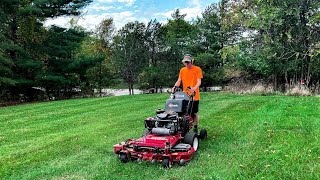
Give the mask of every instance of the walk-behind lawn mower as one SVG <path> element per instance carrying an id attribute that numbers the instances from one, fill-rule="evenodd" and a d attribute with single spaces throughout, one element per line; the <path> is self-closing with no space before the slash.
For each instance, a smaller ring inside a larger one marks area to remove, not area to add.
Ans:
<path id="1" fill-rule="evenodd" d="M 125 142 L 114 145 L 114 153 L 118 155 L 120 161 L 125 163 L 130 160 L 145 161 L 149 161 L 153 163 L 161 162 L 163 167 L 171 167 L 174 162 L 183 165 L 192 159 L 194 154 L 199 149 L 199 139 L 203 139 L 207 138 L 207 134 L 206 129 L 202 128 L 199 134 L 189 131 L 193 126 L 193 119 L 190 112 L 192 108 L 194 94 L 190 95 L 190 88 L 188 88 L 187 93 L 177 91 L 171 94 L 169 99 L 166 102 L 165 109 L 160 109 L 156 111 L 156 116 L 145 119 L 144 122 L 146 130 L 143 133 L 142 137 L 138 139 L 129 139 Z"/>

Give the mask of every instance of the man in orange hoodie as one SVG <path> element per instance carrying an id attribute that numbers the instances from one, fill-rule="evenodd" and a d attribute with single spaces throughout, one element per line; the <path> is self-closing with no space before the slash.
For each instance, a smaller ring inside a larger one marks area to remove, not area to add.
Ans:
<path id="1" fill-rule="evenodd" d="M 191 116 L 193 117 L 194 121 L 194 125 L 193 129 L 195 133 L 198 133 L 198 113 L 200 96 L 200 92 L 199 88 L 201 84 L 201 79 L 203 78 L 202 71 L 200 67 L 194 65 L 194 61 L 193 57 L 189 54 L 186 54 L 183 59 L 182 62 L 183 63 L 185 67 L 181 68 L 178 79 L 172 89 L 172 92 L 174 92 L 175 88 L 180 86 L 182 81 L 182 83 L 184 92 L 187 92 L 187 87 L 191 87 L 191 93 L 195 93 L 194 101 L 193 103 Z"/>

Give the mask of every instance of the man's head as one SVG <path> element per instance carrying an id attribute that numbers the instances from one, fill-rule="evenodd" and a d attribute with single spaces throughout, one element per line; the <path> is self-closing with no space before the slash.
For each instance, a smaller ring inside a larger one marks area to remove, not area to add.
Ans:
<path id="1" fill-rule="evenodd" d="M 192 63 L 193 62 L 193 58 L 192 55 L 188 54 L 184 55 L 184 57 L 182 61 L 184 63 Z"/>
<path id="2" fill-rule="evenodd" d="M 187 55 L 184 55 L 184 57 L 182 61 L 182 62 L 187 68 L 191 68 L 194 60 L 193 61 L 193 57 L 189 54 L 185 54 Z"/>

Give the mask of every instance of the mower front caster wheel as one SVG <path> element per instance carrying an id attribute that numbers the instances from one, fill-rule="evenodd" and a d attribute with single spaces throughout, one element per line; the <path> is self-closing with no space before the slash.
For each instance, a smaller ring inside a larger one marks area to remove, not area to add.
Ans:
<path id="1" fill-rule="evenodd" d="M 207 137 L 207 132 L 205 128 L 201 129 L 199 136 L 199 139 L 206 139 Z"/>
<path id="2" fill-rule="evenodd" d="M 169 158 L 165 158 L 164 160 L 163 158 L 162 165 L 164 168 L 169 168 L 170 166 L 170 162 Z"/>
<path id="3" fill-rule="evenodd" d="M 126 163 L 127 163 L 129 159 L 128 158 L 127 154 L 123 153 L 119 155 L 119 158 L 121 162 Z"/>

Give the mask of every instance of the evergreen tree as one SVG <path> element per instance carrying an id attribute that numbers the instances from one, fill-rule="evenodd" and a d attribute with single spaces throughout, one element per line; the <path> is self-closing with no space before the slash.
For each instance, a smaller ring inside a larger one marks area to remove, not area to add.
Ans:
<path id="1" fill-rule="evenodd" d="M 0 2 L 1 22 L 0 33 L 4 41 L 1 42 L 8 44 L 5 46 L 0 46 L 1 58 L 1 62 L 5 62 L 7 68 L 6 73 L 1 74 L 1 79 L 5 79 L 6 85 L 10 85 L 10 94 L 6 94 L 7 97 L 12 96 L 11 98 L 17 99 L 19 94 L 24 94 L 28 100 L 34 99 L 34 87 L 39 85 L 37 79 L 42 73 L 43 67 L 46 62 L 47 57 L 46 53 L 41 46 L 46 38 L 46 29 L 44 28 L 42 23 L 48 18 L 50 18 L 65 15 L 77 15 L 80 13 L 80 9 L 92 1 L 90 0 L 54 0 L 32 0 L 28 1 L 22 0 L 2 0 Z M 5 90 L 1 87 L 3 92 Z"/>
<path id="2" fill-rule="evenodd" d="M 72 88 L 78 86 L 81 79 L 84 79 L 83 75 L 85 70 L 90 66 L 92 62 L 84 59 L 77 60 L 73 54 L 80 46 L 82 41 L 86 36 L 84 32 L 73 29 L 67 29 L 55 26 L 52 26 L 48 32 L 48 38 L 43 44 L 48 57 L 43 68 L 43 72 L 40 76 L 39 80 L 41 83 L 41 87 L 45 88 L 48 95 L 51 94 L 57 97 L 65 96 L 70 97 L 71 95 Z"/>
<path id="3" fill-rule="evenodd" d="M 219 16 L 219 8 L 217 4 L 212 4 L 206 8 L 202 14 L 202 18 L 198 18 L 196 25 L 198 29 L 198 34 L 196 42 L 192 47 L 192 51 L 195 56 L 195 60 L 197 65 L 198 65 L 202 68 L 204 77 L 202 81 L 202 87 L 206 88 L 213 85 L 222 85 L 224 78 L 223 60 L 220 56 L 220 51 L 225 43 L 222 38 L 223 30 L 221 26 L 221 20 Z"/>
<path id="4" fill-rule="evenodd" d="M 8 24 L 6 22 L 6 11 L 3 9 L 8 6 L 9 6 L 8 2 L 3 2 L 1 3 L 0 10 L 0 97 L 4 97 L 4 94 L 6 94 L 8 90 L 8 87 L 13 86 L 14 86 L 16 82 L 13 78 L 13 71 L 12 73 L 13 62 L 11 58 L 10 57 L 10 51 L 9 53 L 10 48 L 14 48 L 12 43 L 9 38 L 8 28 Z"/>

